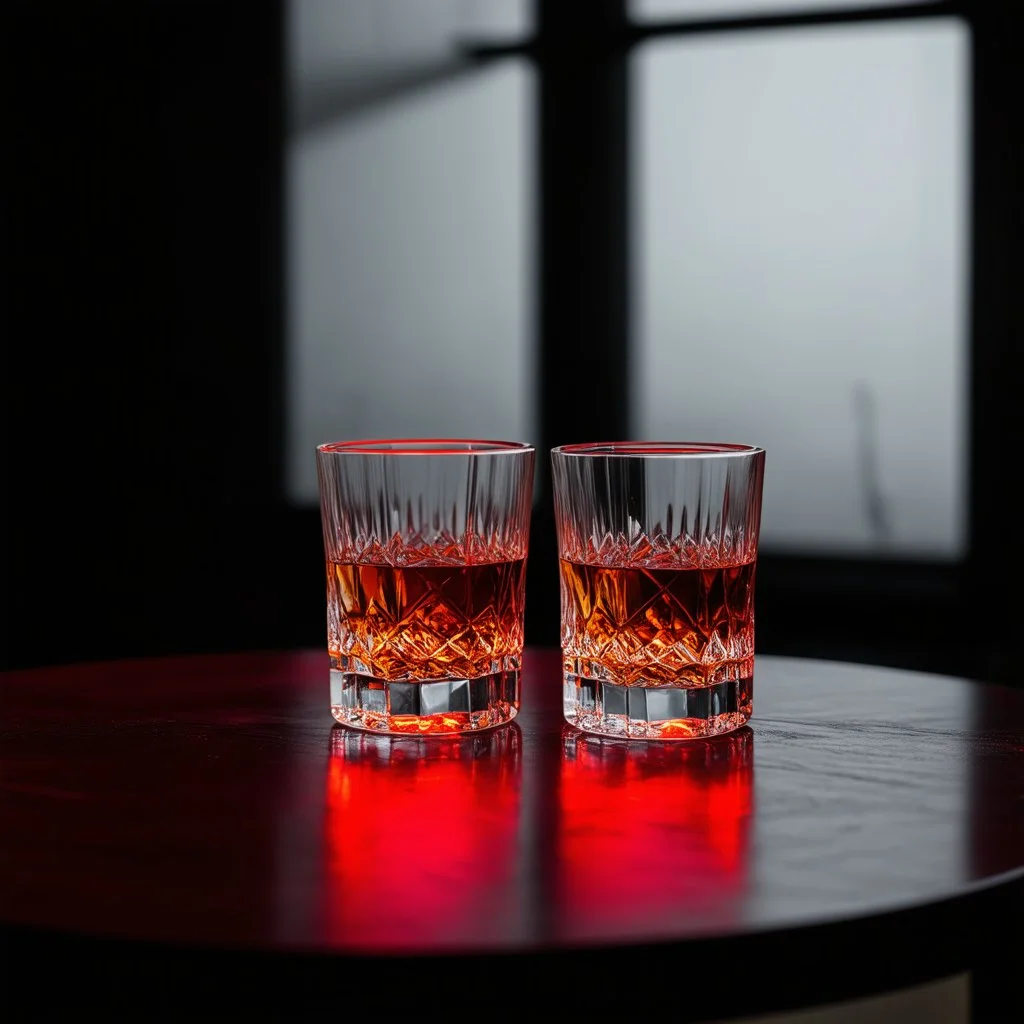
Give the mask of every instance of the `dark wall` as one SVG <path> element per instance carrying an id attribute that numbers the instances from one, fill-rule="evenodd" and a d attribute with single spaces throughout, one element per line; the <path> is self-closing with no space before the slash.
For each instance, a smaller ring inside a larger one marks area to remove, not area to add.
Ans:
<path id="1" fill-rule="evenodd" d="M 282 498 L 282 217 L 283 85 L 281 3 L 214 0 L 82 3 L 18 0 L 6 7 L 10 111 L 7 322 L 3 405 L 7 415 L 4 667 L 172 652 L 317 645 L 323 642 L 322 552 L 316 512 L 289 508 Z M 1021 131 L 1021 11 L 996 4 L 978 13 L 974 28 L 973 270 L 971 560 L 958 568 L 764 556 L 758 571 L 758 637 L 761 650 L 883 662 L 1015 682 L 1024 561 L 1014 502 L 1023 407 L 1016 384 L 1024 316 Z M 557 596 L 553 563 L 532 567 L 527 629 L 531 643 L 557 643 Z M 551 522 L 544 514 L 535 526 L 536 551 L 549 550 Z"/>
<path id="2" fill-rule="evenodd" d="M 280 201 L 282 121 L 280 7 L 268 2 L 29 3 L 9 9 L 13 65 L 10 301 L 5 407 L 9 410 L 6 663 L 16 665 L 144 653 L 284 644 L 292 640 L 278 608 L 302 603 L 292 579 L 311 578 L 312 588 L 302 590 L 320 627 L 319 537 L 313 529 L 310 572 L 293 572 L 296 533 L 285 543 L 278 487 L 281 296 Z"/>

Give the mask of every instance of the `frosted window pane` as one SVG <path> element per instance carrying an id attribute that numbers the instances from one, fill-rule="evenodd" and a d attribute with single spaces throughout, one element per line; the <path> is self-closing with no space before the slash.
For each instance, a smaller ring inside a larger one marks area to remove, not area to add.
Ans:
<path id="1" fill-rule="evenodd" d="M 638 21 L 699 18 L 703 19 L 775 14 L 786 14 L 798 12 L 848 10 L 894 6 L 894 0 L 631 0 L 630 9 L 632 14 Z M 901 5 L 915 0 L 899 0 Z M 927 0 L 916 0 L 923 3 Z"/>
<path id="2" fill-rule="evenodd" d="M 762 546 L 782 550 L 958 558 L 965 545 L 966 332 L 967 32 L 958 21 L 942 21 L 665 40 L 642 50 L 636 61 L 638 255 L 633 409 L 636 436 L 761 443 L 767 450 Z"/>
<path id="3" fill-rule="evenodd" d="M 489 36 L 515 27 L 522 4 L 330 2 L 305 1 L 290 6 L 292 130 L 287 157 L 288 308 L 287 329 L 287 486 L 291 501 L 316 502 L 315 444 L 332 439 L 389 436 L 453 435 L 531 440 L 536 437 L 533 397 L 527 181 L 531 172 L 532 72 L 510 63 L 445 75 L 454 44 L 465 36 Z M 401 77 L 423 73 L 428 80 L 406 90 Z M 330 118 L 332 101 L 344 112 Z"/>
<path id="4" fill-rule="evenodd" d="M 293 115 L 318 100 L 325 91 L 350 89 L 353 93 L 387 80 L 389 75 L 452 61 L 464 42 L 495 41 L 505 42 L 524 37 L 530 26 L 528 0 L 290 0 L 288 7 L 289 88 Z"/>

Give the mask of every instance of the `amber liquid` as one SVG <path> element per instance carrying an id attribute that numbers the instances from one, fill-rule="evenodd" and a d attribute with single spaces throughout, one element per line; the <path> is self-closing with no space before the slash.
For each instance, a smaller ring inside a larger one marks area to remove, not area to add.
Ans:
<path id="1" fill-rule="evenodd" d="M 573 671 L 623 685 L 678 685 L 705 686 L 749 665 L 752 671 L 754 614 L 754 563 L 708 568 L 649 568 L 581 564 L 561 560 L 562 621 L 562 645 L 564 657 L 581 663 Z"/>
<path id="2" fill-rule="evenodd" d="M 467 565 L 419 564 L 405 567 L 328 562 L 329 648 L 332 657 L 345 660 L 342 666 L 387 680 L 422 680 L 480 676 L 496 670 L 495 663 L 521 654 L 523 643 L 523 602 L 525 559 L 504 562 Z"/>
<path id="3" fill-rule="evenodd" d="M 745 723 L 751 715 L 754 641 L 754 563 L 692 567 L 581 564 L 562 559 L 561 576 L 563 670 L 565 682 L 564 714 L 573 725 L 598 733 L 664 739 L 687 738 L 730 731 Z"/>

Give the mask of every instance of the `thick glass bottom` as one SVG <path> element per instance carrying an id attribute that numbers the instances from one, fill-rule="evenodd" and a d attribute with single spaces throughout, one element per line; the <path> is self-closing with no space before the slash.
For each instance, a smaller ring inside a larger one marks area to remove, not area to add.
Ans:
<path id="1" fill-rule="evenodd" d="M 479 677 L 418 681 L 391 681 L 362 674 L 331 669 L 331 711 L 334 718 L 343 725 L 375 733 L 406 735 L 445 735 L 479 731 L 504 724 L 515 718 L 520 705 L 520 673 L 519 669 L 502 671 Z"/>
<path id="2" fill-rule="evenodd" d="M 565 672 L 564 676 L 563 705 L 565 719 L 576 728 L 598 735 L 658 740 L 685 740 L 729 733 L 744 726 L 752 714 L 753 676 L 730 679 L 706 686 L 636 685 L 626 686 Z"/>

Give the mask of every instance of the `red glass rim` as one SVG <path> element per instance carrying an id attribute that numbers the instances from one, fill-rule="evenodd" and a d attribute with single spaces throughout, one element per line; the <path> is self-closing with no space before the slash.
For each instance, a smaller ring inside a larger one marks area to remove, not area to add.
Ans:
<path id="1" fill-rule="evenodd" d="M 521 442 L 456 438 L 404 438 L 400 439 L 383 439 L 340 441 L 324 443 L 317 446 L 317 452 L 326 454 L 381 455 L 496 455 L 521 453 L 534 451 L 534 446 Z"/>
<path id="2" fill-rule="evenodd" d="M 722 442 L 658 441 L 642 441 L 638 442 L 601 442 L 581 443 L 559 446 L 552 449 L 553 454 L 573 456 L 608 457 L 644 457 L 661 456 L 684 457 L 724 457 L 753 455 L 765 451 L 760 447 L 743 444 Z"/>

